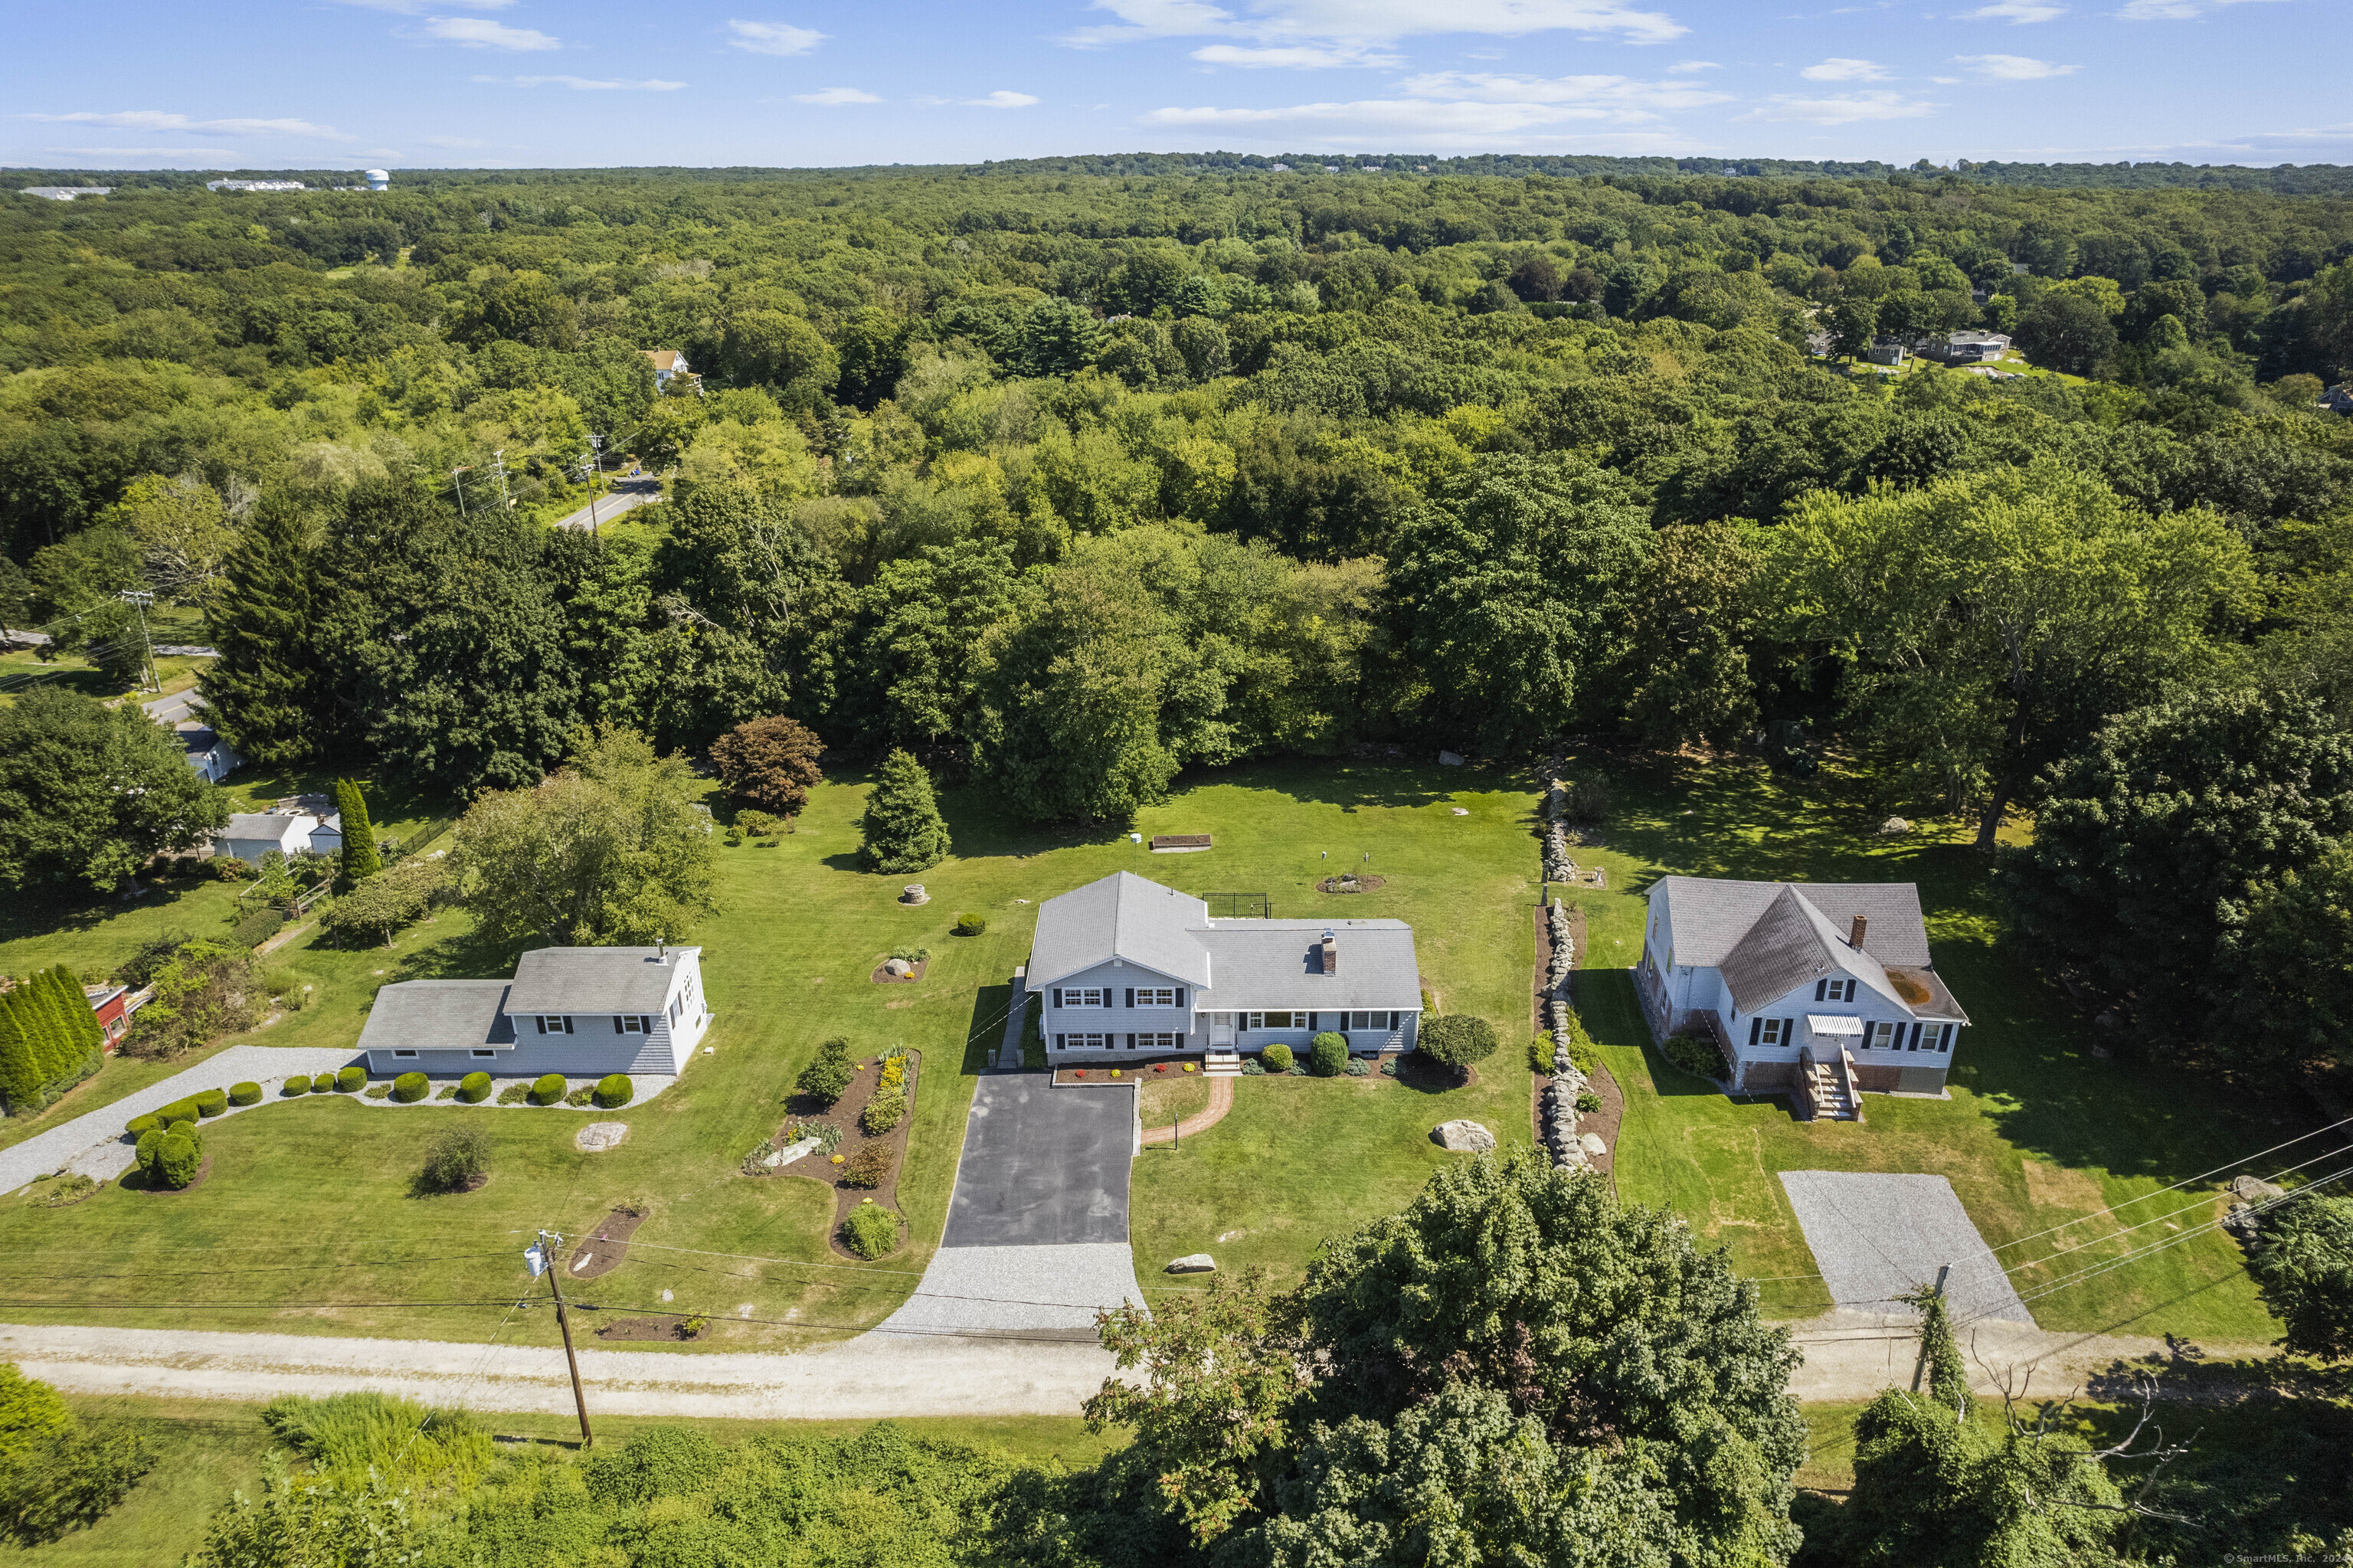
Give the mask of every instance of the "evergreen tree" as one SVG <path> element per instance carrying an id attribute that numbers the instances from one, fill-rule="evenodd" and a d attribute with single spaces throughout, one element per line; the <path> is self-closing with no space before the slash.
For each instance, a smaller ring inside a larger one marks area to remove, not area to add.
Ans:
<path id="1" fill-rule="evenodd" d="M 31 1115 L 46 1103 L 41 1095 L 42 1080 L 12 991 L 0 998 L 0 1093 L 10 1114 Z"/>
<path id="2" fill-rule="evenodd" d="M 47 972 L 55 985 L 56 1004 L 65 1012 L 68 1024 L 67 1036 L 81 1076 L 94 1071 L 102 1054 L 103 1034 L 77 974 L 62 964 Z"/>
<path id="3" fill-rule="evenodd" d="M 26 993 L 28 1004 L 40 1017 L 40 1044 L 37 1055 L 44 1070 L 45 1087 L 52 1097 L 80 1079 L 81 1053 L 73 1032 L 71 1014 L 63 1007 L 55 974 L 50 971 L 37 971 L 21 990 Z"/>
<path id="4" fill-rule="evenodd" d="M 945 858 L 952 848 L 947 828 L 938 810 L 930 775 L 909 751 L 896 748 L 886 757 L 861 821 L 863 857 L 870 869 L 888 874 L 924 871 Z"/>
<path id="5" fill-rule="evenodd" d="M 335 790 L 343 833 L 342 867 L 346 884 L 353 885 L 381 872 L 382 863 L 364 796 L 357 782 L 347 779 L 336 780 Z"/>
<path id="6" fill-rule="evenodd" d="M 202 692 L 215 726 L 242 758 L 273 767 L 303 760 L 320 749 L 313 714 L 320 700 L 311 639 L 312 569 L 301 516 L 291 504 L 272 499 L 260 505 L 229 559 L 207 623 L 212 644 L 220 653 L 203 675 Z"/>

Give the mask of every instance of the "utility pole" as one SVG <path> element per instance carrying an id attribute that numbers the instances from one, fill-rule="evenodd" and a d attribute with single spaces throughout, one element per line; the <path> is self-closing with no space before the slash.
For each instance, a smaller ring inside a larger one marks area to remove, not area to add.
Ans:
<path id="1" fill-rule="evenodd" d="M 550 1280 L 559 1328 L 562 1335 L 583 1438 L 584 1450 L 593 1446 L 593 1437 L 567 1315 L 560 1287 L 560 1269 L 556 1266 L 557 1250 L 564 1239 L 559 1234 L 538 1231 L 540 1251 Z"/>
<path id="2" fill-rule="evenodd" d="M 1926 1340 L 1924 1332 L 1915 1365 L 1915 1370 L 1912 1383 L 1912 1392 L 1917 1393 L 1920 1390 L 1926 1368 L 1927 1351 Z M 1940 1266 L 1934 1291 L 1935 1298 L 1941 1299 L 1944 1295 L 1947 1282 L 1952 1265 L 1947 1264 Z"/>
<path id="3" fill-rule="evenodd" d="M 160 690 L 160 679 L 153 663 L 152 641 L 144 616 L 144 607 L 153 600 L 153 593 L 135 590 L 123 590 L 117 597 L 134 605 L 138 610 L 148 685 L 150 690 Z"/>
<path id="4" fill-rule="evenodd" d="M 461 476 L 466 468 L 461 467 L 452 470 L 453 484 L 456 488 L 457 498 L 461 511 L 461 516 L 466 515 L 467 512 L 463 492 Z"/>
<path id="5" fill-rule="evenodd" d="M 508 491 L 507 477 L 502 460 L 502 450 L 494 450 L 492 469 L 498 480 L 502 502 L 505 507 L 511 509 L 513 504 Z"/>
<path id="6" fill-rule="evenodd" d="M 598 531 L 598 521 L 596 509 L 598 490 L 601 486 L 601 446 L 604 436 L 592 433 L 588 436 L 589 447 L 586 456 L 592 471 L 587 477 L 591 486 L 590 512 L 592 535 Z"/>

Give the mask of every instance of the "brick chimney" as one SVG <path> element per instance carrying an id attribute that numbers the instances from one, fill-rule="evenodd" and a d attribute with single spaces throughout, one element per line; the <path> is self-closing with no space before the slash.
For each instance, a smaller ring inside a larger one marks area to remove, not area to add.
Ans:
<path id="1" fill-rule="evenodd" d="M 1867 927 L 1867 919 L 1862 914 L 1857 914 L 1852 916 L 1850 941 L 1852 947 L 1858 950 L 1862 948 Z"/>
<path id="2" fill-rule="evenodd" d="M 1327 975 L 1335 974 L 1337 970 L 1337 948 L 1335 933 L 1328 927 L 1324 933 L 1320 943 L 1322 972 Z"/>

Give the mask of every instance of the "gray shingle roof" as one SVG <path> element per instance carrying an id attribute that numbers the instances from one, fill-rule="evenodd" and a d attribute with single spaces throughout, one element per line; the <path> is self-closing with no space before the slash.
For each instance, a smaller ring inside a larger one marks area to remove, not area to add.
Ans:
<path id="1" fill-rule="evenodd" d="M 1209 983 L 1208 954 L 1195 933 L 1209 925 L 1204 902 L 1124 870 L 1050 899 L 1040 906 L 1026 984 L 1033 991 L 1117 958 L 1198 987 Z"/>
<path id="2" fill-rule="evenodd" d="M 216 838 L 237 840 L 264 840 L 273 842 L 283 842 L 291 829 L 300 826 L 307 832 L 309 823 L 316 820 L 299 813 L 237 813 L 229 816 L 226 826 L 217 832 Z"/>
<path id="3" fill-rule="evenodd" d="M 656 1013 L 664 1011 L 672 983 L 679 973 L 678 955 L 701 953 L 699 948 L 672 947 L 668 963 L 657 961 L 661 949 L 653 947 L 553 948 L 525 953 L 520 959 L 512 983 L 510 1011 L 521 1014 Z"/>
<path id="4" fill-rule="evenodd" d="M 1674 963 L 1720 968 L 1783 888 L 1791 889 L 1842 935 L 1851 929 L 1852 916 L 1862 914 L 1868 921 L 1863 950 L 1883 964 L 1926 968 L 1932 963 L 1915 885 L 1906 883 L 1845 885 L 1737 881 L 1672 876 L 1661 879 L 1667 892 Z"/>
<path id="5" fill-rule="evenodd" d="M 1211 984 L 1201 991 L 1194 1005 L 1210 1011 L 1281 1009 L 1415 1010 L 1420 1005 L 1417 960 L 1411 927 L 1399 920 L 1315 921 L 1238 919 L 1214 922 L 1198 938 L 1210 955 Z M 1335 973 L 1322 973 L 1319 941 L 1327 928 L 1335 933 L 1338 955 Z"/>
<path id="6" fill-rule="evenodd" d="M 363 1051 L 403 1049 L 448 1050 L 513 1044 L 514 1035 L 504 1011 L 510 982 L 493 980 L 432 980 L 398 982 L 380 988 L 358 1043 Z"/>

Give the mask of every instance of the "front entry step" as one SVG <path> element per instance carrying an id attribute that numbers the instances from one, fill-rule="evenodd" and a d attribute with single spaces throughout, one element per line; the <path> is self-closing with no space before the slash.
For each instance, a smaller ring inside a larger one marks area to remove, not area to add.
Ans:
<path id="1" fill-rule="evenodd" d="M 1241 1075 L 1240 1060 L 1237 1053 L 1213 1051 L 1207 1054 L 1203 1068 L 1204 1075 L 1212 1077 L 1237 1076 Z"/>

